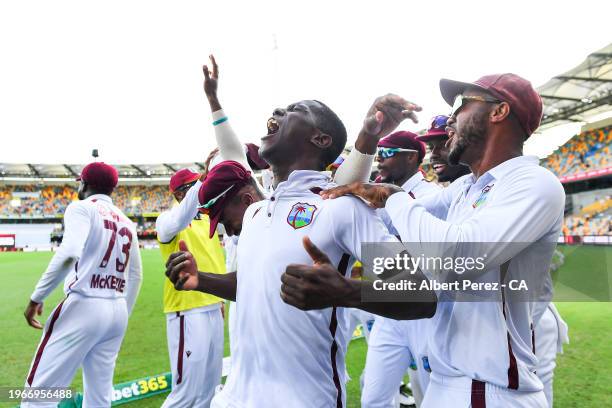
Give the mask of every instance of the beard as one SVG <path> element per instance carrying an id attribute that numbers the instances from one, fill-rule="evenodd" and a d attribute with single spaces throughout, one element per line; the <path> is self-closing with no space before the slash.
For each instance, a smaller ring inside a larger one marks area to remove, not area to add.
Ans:
<path id="1" fill-rule="evenodd" d="M 457 138 L 456 142 L 452 145 L 448 155 L 448 160 L 449 164 L 456 166 L 460 164 L 470 165 L 464 161 L 461 161 L 461 159 L 468 148 L 476 146 L 484 142 L 488 130 L 487 123 L 487 119 L 488 112 L 481 114 L 475 114 L 468 118 L 465 123 L 461 125 L 461 131 L 457 130 L 455 137 Z"/>

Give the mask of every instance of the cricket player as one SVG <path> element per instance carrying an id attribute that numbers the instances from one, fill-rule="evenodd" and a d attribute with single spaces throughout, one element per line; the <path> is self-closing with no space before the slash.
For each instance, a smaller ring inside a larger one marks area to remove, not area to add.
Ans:
<path id="1" fill-rule="evenodd" d="M 522 156 L 523 143 L 539 126 L 542 113 L 542 100 L 528 81 L 514 74 L 486 75 L 472 83 L 444 80 L 440 83 L 442 97 L 454 107 L 447 124 L 450 164 L 465 163 L 473 173 L 460 178 L 439 193 L 417 200 L 395 186 L 376 184 L 341 187 L 322 194 L 329 198 L 348 193 L 357 195 L 370 202 L 372 206 L 386 209 L 410 253 L 429 253 L 437 248 L 422 243 L 445 243 L 446 255 L 456 258 L 460 256 L 482 257 L 485 249 L 487 254 L 479 273 L 471 277 L 479 282 L 499 282 L 524 270 L 550 284 L 549 264 L 562 224 L 564 204 L 564 191 L 556 176 L 540 166 L 537 158 Z M 449 291 L 438 292 L 444 301 L 440 302 L 430 328 L 429 361 L 432 372 L 422 407 L 546 407 L 547 403 L 537 371 L 533 325 L 540 317 L 536 301 L 506 301 L 511 294 L 503 288 L 490 296 L 498 301 L 457 302 Z M 300 304 L 311 307 L 326 300 L 333 305 L 346 301 L 337 295 L 332 301 L 323 285 L 311 282 L 298 288 L 296 294 L 307 299 Z M 320 268 L 301 265 L 305 274 L 319 272 Z"/>
<path id="2" fill-rule="evenodd" d="M 317 101 L 303 101 L 276 110 L 268 123 L 268 134 L 262 138 L 261 155 L 274 169 L 276 187 L 272 196 L 249 206 L 243 218 L 238 247 L 238 270 L 233 282 L 228 279 L 226 291 L 235 290 L 239 333 L 237 354 L 232 357 L 232 370 L 222 392 L 215 396 L 212 407 L 230 407 L 290 406 L 294 407 L 335 406 L 341 407 L 346 404 L 344 358 L 347 341 L 346 324 L 346 309 L 341 307 L 305 312 L 287 305 L 280 297 L 281 288 L 295 284 L 290 278 L 281 282 L 281 276 L 292 262 L 331 262 L 340 267 L 344 283 L 358 289 L 361 284 L 348 277 L 348 267 L 360 256 L 361 242 L 397 242 L 371 210 L 358 200 L 350 198 L 328 207 L 316 192 L 330 185 L 328 178 L 319 172 L 335 160 L 344 147 L 346 136 L 343 124 L 328 107 Z M 211 220 L 220 218 L 216 205 L 235 200 L 234 194 L 250 184 L 250 175 L 237 162 L 224 162 L 211 171 L 204 182 L 200 202 L 216 213 Z M 221 288 L 221 283 L 209 274 L 198 273 L 192 258 L 185 252 L 172 255 L 167 271 L 180 287 L 209 291 Z M 402 318 L 428 317 L 432 314 L 433 293 L 426 293 L 426 301 L 416 302 L 407 307 L 388 309 L 387 304 L 380 303 L 360 306 L 367 310 Z M 329 250 L 329 260 L 317 259 L 319 252 L 314 243 Z M 219 174 L 224 164 L 228 174 Z M 273 335 L 261 337 L 262 330 Z M 423 279 L 417 273 L 414 279 Z"/>
<path id="3" fill-rule="evenodd" d="M 428 380 L 430 370 L 428 361 L 427 348 L 428 319 L 400 321 L 376 316 L 368 346 L 364 378 L 364 386 L 361 398 L 363 408 L 385 407 L 397 407 L 400 396 L 399 388 L 405 373 L 411 368 L 410 379 L 412 392 L 418 406 L 420 406 Z M 440 187 L 424 178 L 423 174 L 419 169 L 425 155 L 425 147 L 413 132 L 399 131 L 382 138 L 378 144 L 378 153 L 377 158 L 379 174 L 377 182 L 390 183 L 400 187 L 417 199 L 439 191 Z M 390 232 L 394 235 L 398 234 L 385 210 L 380 208 L 377 211 Z"/>
<path id="4" fill-rule="evenodd" d="M 209 408 L 216 386 L 221 382 L 224 338 L 223 326 L 224 322 L 221 310 L 222 299 L 212 295 L 199 292 L 189 292 L 177 291 L 169 280 L 165 278 L 163 299 L 167 325 L 167 338 L 173 383 L 172 390 L 164 402 L 163 407 Z M 207 215 L 198 212 L 198 193 L 201 187 L 200 174 L 187 169 L 180 169 L 171 177 L 169 188 L 177 203 L 157 218 L 156 225 L 157 236 L 164 261 L 173 253 L 177 251 L 179 241 L 185 241 L 200 265 L 213 273 L 221 274 L 226 272 L 223 251 L 218 237 L 216 233 L 209 236 L 210 222 Z"/>
<path id="5" fill-rule="evenodd" d="M 535 323 L 534 333 L 535 339 L 535 353 L 538 361 L 536 373 L 544 386 L 544 391 L 549 408 L 553 408 L 553 383 L 554 369 L 556 365 L 556 357 L 558 353 L 562 353 L 562 345 L 569 342 L 567 325 L 563 320 L 552 302 L 549 302 L 539 321 Z M 440 115 L 434 118 L 430 130 L 418 139 L 428 144 L 431 154 L 430 160 L 440 182 L 453 182 L 460 177 L 470 173 L 469 167 L 461 164 L 453 165 L 448 162 L 449 148 L 446 144 L 448 136 L 445 130 L 448 116 Z M 551 264 L 551 273 L 554 268 Z"/>
<path id="6" fill-rule="evenodd" d="M 109 407 L 111 403 L 112 380 L 115 363 L 127 326 L 128 317 L 132 310 L 139 292 L 142 278 L 140 253 L 135 225 L 112 202 L 110 196 L 118 181 L 118 174 L 115 168 L 102 162 L 94 162 L 84 167 L 79 178 L 78 201 L 70 204 L 64 214 L 64 233 L 62 242 L 36 287 L 24 314 L 29 325 L 38 329 L 43 329 L 43 335 L 31 365 L 26 381 L 26 387 L 69 387 L 78 367 L 83 367 L 84 407 Z M 44 300 L 63 279 L 65 298 L 53 311 L 44 328 L 35 316 L 42 314 Z M 21 407 L 54 407 L 57 403 L 23 401 Z"/>

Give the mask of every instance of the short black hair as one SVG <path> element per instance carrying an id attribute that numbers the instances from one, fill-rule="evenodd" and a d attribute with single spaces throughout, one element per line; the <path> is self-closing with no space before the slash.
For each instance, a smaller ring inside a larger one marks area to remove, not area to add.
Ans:
<path id="1" fill-rule="evenodd" d="M 332 143 L 330 148 L 324 150 L 322 156 L 322 167 L 324 168 L 335 161 L 340 155 L 344 149 L 347 141 L 347 131 L 342 121 L 334 111 L 321 101 L 315 100 L 320 108 L 316 108 L 315 117 L 317 128 L 324 133 L 332 137 Z"/>

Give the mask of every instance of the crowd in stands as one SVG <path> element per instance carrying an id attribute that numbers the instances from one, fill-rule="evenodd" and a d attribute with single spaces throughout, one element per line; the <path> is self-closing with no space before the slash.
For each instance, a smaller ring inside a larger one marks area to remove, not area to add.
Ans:
<path id="1" fill-rule="evenodd" d="M 15 186 L 0 186 L 0 217 L 31 217 L 35 218 L 46 217 L 54 217 L 58 214 L 64 212 L 66 207 L 73 201 L 77 199 L 77 193 L 75 189 L 67 185 L 61 186 L 48 186 L 40 187 L 33 185 L 17 185 Z"/>
<path id="2" fill-rule="evenodd" d="M 580 209 L 579 213 L 567 216 L 565 218 L 562 232 L 564 236 L 577 235 L 581 236 L 590 235 L 612 235 L 612 197 L 609 195 L 598 199 L 591 204 L 587 205 Z"/>
<path id="3" fill-rule="evenodd" d="M 542 165 L 547 168 L 560 177 L 573 175 L 592 170 L 606 168 L 612 166 L 611 144 L 612 144 L 612 126 L 609 126 L 584 132 L 575 136 L 559 148 L 542 162 Z"/>
<path id="4" fill-rule="evenodd" d="M 55 217 L 64 213 L 67 206 L 73 201 L 77 199 L 77 192 L 76 187 L 67 185 L 55 186 L 15 185 L 2 185 L 0 189 L 0 217 L 32 218 Z M 169 192 L 167 186 L 158 185 L 156 186 L 118 186 L 112 196 L 114 203 L 127 214 L 136 216 L 154 213 L 158 213 L 167 209 L 172 205 L 172 197 Z"/>

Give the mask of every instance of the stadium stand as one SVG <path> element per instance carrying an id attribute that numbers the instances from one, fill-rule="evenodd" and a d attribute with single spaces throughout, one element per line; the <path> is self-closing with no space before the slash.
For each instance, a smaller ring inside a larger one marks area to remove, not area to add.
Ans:
<path id="1" fill-rule="evenodd" d="M 69 203 L 77 199 L 77 191 L 75 187 L 67 185 L 39 187 L 35 185 L 6 185 L 0 187 L 0 218 L 54 218 L 61 217 Z M 135 216 L 147 214 L 155 215 L 169 208 L 172 203 L 172 198 L 168 192 L 168 187 L 159 185 L 151 186 L 136 185 L 132 186 L 122 185 L 117 187 L 112 197 L 116 205 L 123 210 L 126 214 Z"/>
<path id="2" fill-rule="evenodd" d="M 608 126 L 603 128 L 583 132 L 575 136 L 559 148 L 543 161 L 542 165 L 561 177 L 573 176 L 577 174 L 597 169 L 604 169 L 612 166 L 612 157 L 610 147 L 612 143 L 612 126 Z"/>

